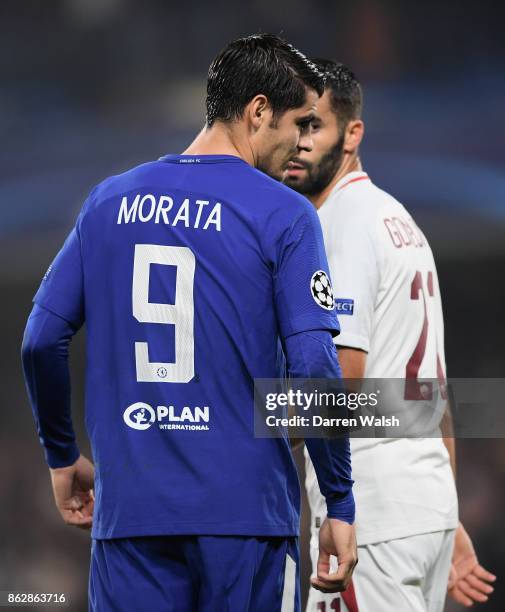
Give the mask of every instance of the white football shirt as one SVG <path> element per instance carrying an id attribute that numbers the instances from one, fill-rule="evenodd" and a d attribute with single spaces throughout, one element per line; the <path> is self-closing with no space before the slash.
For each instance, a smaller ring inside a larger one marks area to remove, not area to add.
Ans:
<path id="1" fill-rule="evenodd" d="M 425 237 L 404 207 L 391 196 L 375 186 L 365 172 L 352 172 L 342 178 L 319 210 L 341 330 L 336 340 L 338 345 L 367 351 L 365 378 L 411 380 L 445 377 L 444 333 L 441 297 L 433 254 Z M 458 520 L 457 496 L 448 453 L 441 438 L 351 438 L 358 545 L 362 545 L 457 527 Z M 306 452 L 306 483 L 313 524 L 326 515 L 324 500 L 320 494 L 313 467 Z M 408 402 L 401 408 L 408 410 Z"/>

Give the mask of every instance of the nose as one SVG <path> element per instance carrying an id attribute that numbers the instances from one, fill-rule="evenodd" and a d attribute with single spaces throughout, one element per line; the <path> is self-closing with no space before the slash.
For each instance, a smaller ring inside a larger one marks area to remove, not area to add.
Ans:
<path id="1" fill-rule="evenodd" d="M 313 147 L 313 142 L 312 137 L 311 130 L 308 130 L 307 133 L 302 134 L 300 137 L 298 144 L 298 150 L 300 151 L 304 151 L 308 152 L 312 151 Z"/>

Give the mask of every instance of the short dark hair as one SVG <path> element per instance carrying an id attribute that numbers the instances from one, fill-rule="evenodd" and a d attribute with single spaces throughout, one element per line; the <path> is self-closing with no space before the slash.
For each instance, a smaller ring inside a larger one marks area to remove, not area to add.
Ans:
<path id="1" fill-rule="evenodd" d="M 330 91 L 331 106 L 341 125 L 342 129 L 352 120 L 361 118 L 363 106 L 363 96 L 361 86 L 354 73 L 345 65 L 336 61 L 332 60 L 318 58 L 313 60 L 318 69 L 325 74 L 325 89 Z"/>
<path id="2" fill-rule="evenodd" d="M 269 34 L 257 34 L 232 41 L 219 53 L 210 66 L 208 74 L 206 103 L 207 123 L 209 127 L 217 120 L 227 122 L 241 117 L 245 107 L 257 94 L 266 95 L 275 117 L 292 108 L 298 108 L 304 104 L 306 97 L 305 86 L 314 89 L 320 97 L 324 91 L 324 76 L 309 59 L 289 43 L 275 35 Z"/>

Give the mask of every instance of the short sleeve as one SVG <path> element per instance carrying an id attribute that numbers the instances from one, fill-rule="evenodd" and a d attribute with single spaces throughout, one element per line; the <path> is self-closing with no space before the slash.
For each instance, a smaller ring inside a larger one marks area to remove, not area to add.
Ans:
<path id="1" fill-rule="evenodd" d="M 374 239 L 374 229 L 367 220 L 357 217 L 350 217 L 345 226 L 333 225 L 328 229 L 327 250 L 330 269 L 334 284 L 335 306 L 340 325 L 341 332 L 335 342 L 341 346 L 369 351 L 373 325 L 373 319 L 379 284 L 379 266 L 376 243 Z"/>
<path id="2" fill-rule="evenodd" d="M 296 333 L 317 329 L 330 331 L 334 336 L 338 334 L 340 329 L 335 312 L 331 282 L 320 223 L 315 211 L 308 204 L 284 233 L 279 244 L 274 280 L 275 301 L 280 331 L 283 338 Z"/>
<path id="3" fill-rule="evenodd" d="M 48 269 L 33 300 L 37 304 L 59 316 L 75 327 L 80 327 L 84 319 L 84 301 L 82 260 L 78 227 L 77 225 L 70 233 L 61 249 Z"/>

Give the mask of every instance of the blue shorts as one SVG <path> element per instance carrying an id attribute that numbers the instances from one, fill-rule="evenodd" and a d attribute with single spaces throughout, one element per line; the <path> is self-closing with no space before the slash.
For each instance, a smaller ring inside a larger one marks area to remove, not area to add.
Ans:
<path id="1" fill-rule="evenodd" d="M 157 536 L 98 540 L 92 540 L 89 586 L 89 610 L 93 612 L 213 612 L 300 612 L 299 577 L 299 554 L 297 538 L 209 536 Z M 291 573 L 291 578 L 286 583 L 296 584 L 296 593 L 284 588 L 285 579 Z"/>

